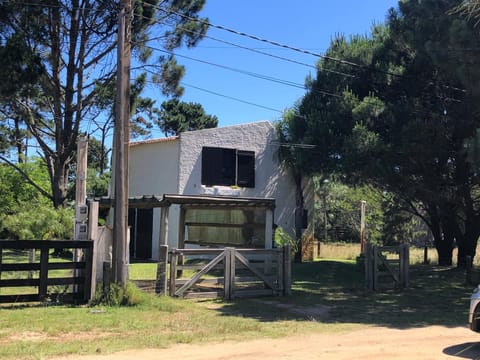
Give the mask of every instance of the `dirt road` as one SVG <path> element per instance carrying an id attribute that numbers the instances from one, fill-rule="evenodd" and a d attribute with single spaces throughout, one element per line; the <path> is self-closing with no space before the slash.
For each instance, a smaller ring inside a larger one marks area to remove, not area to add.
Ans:
<path id="1" fill-rule="evenodd" d="M 165 349 L 153 349 L 131 350 L 109 355 L 75 356 L 56 358 L 56 360 L 122 360 L 139 359 L 146 360 L 169 359 L 196 360 L 259 360 L 298 359 L 306 360 L 317 359 L 354 360 L 418 359 L 424 360 L 455 359 L 480 359 L 480 334 L 473 333 L 465 327 L 458 327 L 450 328 L 439 326 L 427 327 L 402 330 L 382 327 L 375 327 L 338 334 L 314 334 L 276 339 L 261 339 L 243 342 L 228 342 L 211 344 L 195 345 L 181 344 Z"/>

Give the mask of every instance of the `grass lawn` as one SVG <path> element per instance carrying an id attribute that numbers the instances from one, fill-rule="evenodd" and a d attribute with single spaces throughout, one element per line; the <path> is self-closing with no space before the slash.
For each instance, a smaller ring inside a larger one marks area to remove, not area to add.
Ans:
<path id="1" fill-rule="evenodd" d="M 56 306 L 4 306 L 0 308 L 0 359 L 42 359 L 54 355 L 98 353 L 105 353 L 132 348 L 155 347 L 165 347 L 174 343 L 182 343 L 247 339 L 263 337 L 277 337 L 310 332 L 343 332 L 356 328 L 379 325 L 397 328 L 416 327 L 432 325 L 466 326 L 469 299 L 473 286 L 465 284 L 464 273 L 453 268 L 442 268 L 418 264 L 410 267 L 410 288 L 405 290 L 387 290 L 377 293 L 365 291 L 362 269 L 354 260 L 321 259 L 314 262 L 293 265 L 293 290 L 291 296 L 244 299 L 227 302 L 216 300 L 194 301 L 155 296 L 136 291 L 139 305 L 128 307 L 73 307 L 60 305 Z M 132 264 L 130 274 L 132 278 L 148 278 L 155 270 L 155 264 Z"/>

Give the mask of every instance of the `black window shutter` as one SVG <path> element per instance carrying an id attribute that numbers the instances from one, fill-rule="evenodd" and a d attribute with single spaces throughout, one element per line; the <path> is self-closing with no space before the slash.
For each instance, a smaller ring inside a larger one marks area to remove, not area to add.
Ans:
<path id="1" fill-rule="evenodd" d="M 255 187 L 255 153 L 252 151 L 245 151 L 237 150 L 237 185 L 241 187 L 248 187 L 252 188 Z"/>
<path id="2" fill-rule="evenodd" d="M 202 175 L 201 183 L 208 186 L 219 185 L 230 186 L 235 184 L 235 150 L 233 149 L 206 147 L 202 147 Z"/>
<path id="3" fill-rule="evenodd" d="M 201 184 L 209 186 L 216 185 L 216 179 L 221 172 L 221 153 L 218 148 L 204 147 L 202 149 L 202 175 Z"/>

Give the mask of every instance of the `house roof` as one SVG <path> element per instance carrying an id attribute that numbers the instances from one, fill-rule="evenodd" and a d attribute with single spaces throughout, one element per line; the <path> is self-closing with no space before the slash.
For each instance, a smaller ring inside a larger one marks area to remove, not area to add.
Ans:
<path id="1" fill-rule="evenodd" d="M 160 138 L 144 140 L 134 142 L 130 142 L 129 145 L 131 147 L 147 144 L 157 143 L 170 142 L 179 139 L 179 136 L 174 136 L 170 137 Z"/>
<path id="2" fill-rule="evenodd" d="M 129 199 L 129 207 L 134 208 L 149 208 L 168 207 L 173 204 L 178 204 L 184 207 L 208 208 L 215 207 L 229 208 L 242 207 L 250 207 L 267 208 L 271 209 L 275 208 L 275 199 L 271 198 L 234 197 L 222 196 L 187 195 L 182 195 L 164 194 L 163 196 L 153 195 L 147 195 L 131 197 Z M 114 207 L 114 198 L 101 197 L 103 198 L 95 198 L 94 200 L 99 202 L 100 208 L 107 208 Z"/>

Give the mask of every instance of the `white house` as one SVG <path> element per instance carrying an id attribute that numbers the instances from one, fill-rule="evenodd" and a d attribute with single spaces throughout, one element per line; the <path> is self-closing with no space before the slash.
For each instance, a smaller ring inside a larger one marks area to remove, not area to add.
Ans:
<path id="1" fill-rule="evenodd" d="M 232 198 L 271 199 L 276 200 L 272 223 L 293 234 L 295 223 L 295 185 L 292 178 L 285 169 L 280 166 L 278 155 L 279 148 L 274 127 L 266 121 L 247 124 L 186 132 L 174 137 L 135 142 L 130 144 L 129 167 L 129 197 L 137 197 L 149 195 L 160 197 L 165 194 L 223 196 Z M 212 244 L 221 238 L 228 238 L 231 243 L 243 242 L 247 236 L 249 242 L 255 243 L 257 234 L 255 226 L 249 229 L 239 224 L 252 223 L 258 221 L 265 223 L 264 215 L 254 211 L 239 210 L 220 214 L 213 211 L 195 212 L 193 208 L 189 213 L 186 225 L 186 240 L 194 243 L 197 239 L 209 237 Z M 131 227 L 130 246 L 131 255 L 136 258 L 156 258 L 158 247 L 158 240 L 161 235 L 160 208 L 131 208 L 129 212 L 129 223 Z M 172 205 L 169 210 L 168 221 L 168 245 L 175 247 L 179 230 L 180 205 Z M 217 231 L 194 226 L 206 222 L 216 224 Z M 223 224 L 226 217 L 229 224 L 237 224 L 235 231 L 229 232 Z M 237 223 L 236 218 L 244 218 Z"/>

